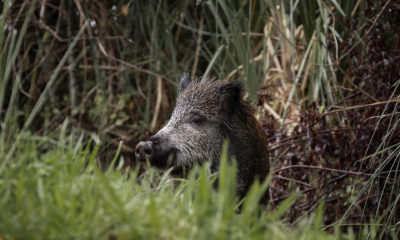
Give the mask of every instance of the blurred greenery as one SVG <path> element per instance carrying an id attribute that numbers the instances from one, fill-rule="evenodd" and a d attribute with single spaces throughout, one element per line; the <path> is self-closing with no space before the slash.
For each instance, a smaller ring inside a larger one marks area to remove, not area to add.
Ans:
<path id="1" fill-rule="evenodd" d="M 35 137 L 25 133 L 17 147 L 16 159 L 8 164 L 2 164 L 0 171 L 0 238 L 5 239 L 172 239 L 333 239 L 356 239 L 352 233 L 345 234 L 336 229 L 332 235 L 321 230 L 323 209 L 322 205 L 315 214 L 291 227 L 287 225 L 282 217 L 292 204 L 296 196 L 291 196 L 275 210 L 266 211 L 258 202 L 267 187 L 267 183 L 256 183 L 245 200 L 242 209 L 238 212 L 238 200 L 235 196 L 235 181 L 229 181 L 235 178 L 235 167 L 226 164 L 226 156 L 222 160 L 222 166 L 219 179 L 220 190 L 216 191 L 213 185 L 216 177 L 209 174 L 209 166 L 197 167 L 193 170 L 187 179 L 171 179 L 167 173 L 161 174 L 154 170 L 149 170 L 139 175 L 138 169 L 121 173 L 122 165 L 118 166 L 116 171 L 111 169 L 105 172 L 101 172 L 95 160 L 98 154 L 98 145 L 88 144 L 82 145 L 82 137 L 76 133 L 66 134 L 66 123 L 55 143 L 46 137 Z M 370 232 L 363 232 L 361 239 L 367 239 Z M 42 153 L 47 148 L 53 149 Z"/>

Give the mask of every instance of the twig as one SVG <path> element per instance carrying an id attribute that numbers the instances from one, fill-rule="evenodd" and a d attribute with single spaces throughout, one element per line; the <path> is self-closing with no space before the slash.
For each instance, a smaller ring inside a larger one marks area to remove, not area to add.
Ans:
<path id="1" fill-rule="evenodd" d="M 176 85 L 176 83 L 170 80 L 165 76 L 164 75 L 153 72 L 147 69 L 144 69 L 140 67 L 130 63 L 123 60 L 110 55 L 107 53 L 104 47 L 98 39 L 97 38 L 97 43 L 99 47 L 101 53 L 106 57 L 122 64 L 138 72 L 146 73 L 146 74 L 164 79 L 168 82 L 173 85 Z"/>
<path id="2" fill-rule="evenodd" d="M 284 179 L 282 180 L 292 181 L 308 187 L 312 187 L 312 185 L 308 184 L 308 183 L 297 180 L 292 178 L 288 178 L 280 175 L 276 175 L 272 176 L 275 178 Z"/>
<path id="3" fill-rule="evenodd" d="M 289 166 L 288 166 L 277 169 L 274 170 L 274 173 L 289 169 L 294 168 L 301 168 L 314 169 L 328 171 L 344 173 L 356 175 L 372 176 L 374 174 L 369 174 L 367 173 L 350 171 L 338 169 L 322 167 L 321 166 L 303 165 L 291 165 Z"/>
<path id="4" fill-rule="evenodd" d="M 395 99 L 384 101 L 376 102 L 367 104 L 359 105 L 352 106 L 343 108 L 342 109 L 338 109 L 327 112 L 321 115 L 323 116 L 334 113 L 338 112 L 351 110 L 355 109 L 368 107 L 380 105 L 390 103 L 396 102 L 400 101 L 400 98 L 395 98 Z"/>
<path id="5" fill-rule="evenodd" d="M 157 77 L 157 96 L 155 108 L 153 117 L 151 122 L 150 129 L 152 131 L 155 129 L 158 117 L 161 104 L 162 96 L 162 81 L 161 77 Z M 160 61 L 157 61 L 156 68 L 157 68 L 157 72 L 160 68 Z"/>
<path id="6" fill-rule="evenodd" d="M 229 81 L 230 78 L 234 75 L 240 70 L 242 70 L 244 66 L 243 65 L 242 63 L 241 65 L 240 65 L 228 74 L 226 78 L 225 77 L 225 81 Z M 257 62 L 262 60 L 263 59 L 263 55 L 261 54 L 257 56 L 252 59 L 249 60 L 249 63 Z"/>
<path id="7" fill-rule="evenodd" d="M 337 172 L 348 174 L 356 175 L 369 176 L 373 176 L 377 174 L 358 172 L 347 170 L 337 169 L 324 167 L 320 166 L 304 165 L 291 165 L 289 166 L 288 166 L 277 169 L 274 170 L 274 173 L 289 169 L 294 168 L 301 168 L 314 169 L 326 171 Z M 381 174 L 385 174 L 389 173 L 400 172 L 400 171 L 395 170 L 393 171 L 385 172 L 381 172 Z M 382 176 L 378 176 L 381 177 L 382 177 L 386 179 L 386 177 Z"/>
<path id="8" fill-rule="evenodd" d="M 58 41 L 63 42 L 67 42 L 71 39 L 66 39 L 59 36 L 56 31 L 53 30 L 42 21 L 42 19 L 39 19 L 38 23 L 40 24 L 38 25 L 46 30 L 55 37 Z"/>
<path id="9" fill-rule="evenodd" d="M 195 56 L 193 65 L 192 74 L 191 74 L 193 77 L 197 75 L 196 74 L 200 52 L 201 45 L 202 39 L 202 34 L 204 19 L 203 14 L 202 12 L 201 16 L 199 28 L 199 35 L 197 41 L 195 53 Z"/>

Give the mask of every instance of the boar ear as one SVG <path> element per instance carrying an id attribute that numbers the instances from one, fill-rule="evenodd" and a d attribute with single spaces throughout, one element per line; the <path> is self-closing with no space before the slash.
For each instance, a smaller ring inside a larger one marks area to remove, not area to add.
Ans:
<path id="1" fill-rule="evenodd" d="M 180 81 L 179 88 L 179 93 L 181 93 L 189 84 L 192 80 L 191 81 L 190 74 L 187 72 L 183 74 Z"/>
<path id="2" fill-rule="evenodd" d="M 219 88 L 219 92 L 221 97 L 220 100 L 220 106 L 221 106 L 220 110 L 223 115 L 227 117 L 229 117 L 233 112 L 240 102 L 242 89 L 241 84 L 238 82 L 230 82 L 232 83 L 227 83 L 223 85 Z"/>

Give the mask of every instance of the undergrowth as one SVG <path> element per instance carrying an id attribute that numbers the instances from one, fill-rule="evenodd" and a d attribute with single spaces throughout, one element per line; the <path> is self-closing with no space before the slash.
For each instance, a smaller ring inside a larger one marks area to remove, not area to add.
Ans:
<path id="1" fill-rule="evenodd" d="M 5 239 L 161 239 L 366 239 L 374 236 L 374 227 L 370 227 L 356 238 L 351 230 L 344 235 L 337 227 L 331 234 L 322 230 L 324 207 L 322 203 L 313 214 L 293 226 L 289 226 L 283 215 L 295 201 L 296 195 L 290 196 L 274 210 L 268 210 L 258 203 L 269 183 L 255 183 L 244 201 L 240 202 L 235 195 L 235 167 L 226 163 L 226 158 L 222 159 L 221 171 L 217 180 L 215 176 L 209 174 L 209 166 L 197 167 L 190 173 L 188 179 L 173 179 L 166 173 L 161 174 L 152 168 L 139 175 L 139 169 L 128 171 L 121 166 L 102 172 L 96 162 L 99 147 L 93 143 L 83 144 L 81 135 L 75 133 L 65 134 L 65 128 L 56 138 L 38 137 L 24 133 L 17 147 L 17 153 L 11 162 L 1 165 L 0 174 L 0 238 Z M 214 186 L 215 180 L 219 182 L 219 191 Z M 0 158 L 4 164 L 4 155 Z"/>

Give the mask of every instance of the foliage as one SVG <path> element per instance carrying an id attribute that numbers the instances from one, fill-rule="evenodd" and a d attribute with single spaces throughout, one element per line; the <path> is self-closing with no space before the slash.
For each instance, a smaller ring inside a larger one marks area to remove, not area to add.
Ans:
<path id="1" fill-rule="evenodd" d="M 293 202 L 295 196 L 290 197 L 273 211 L 266 211 L 258 202 L 266 188 L 266 183 L 261 184 L 257 183 L 253 186 L 240 211 L 238 209 L 238 200 L 235 196 L 235 182 L 230 180 L 235 178 L 235 167 L 227 164 L 224 157 L 219 180 L 220 191 L 214 189 L 215 176 L 210 175 L 207 166 L 194 168 L 188 179 L 171 179 L 167 173 L 161 174 L 151 169 L 140 175 L 137 169 L 132 171 L 121 171 L 122 164 L 115 170 L 111 169 L 102 173 L 95 160 L 98 155 L 98 145 L 89 144 L 83 145 L 81 136 L 67 131 L 66 123 L 59 136 L 54 138 L 40 137 L 25 134 L 18 145 L 15 160 L 1 167 L 0 174 L 0 238 L 6 239 L 161 239 L 277 239 L 355 239 L 353 234 L 341 234 L 337 229 L 333 235 L 321 230 L 322 206 L 316 214 L 289 228 L 282 217 Z"/>

